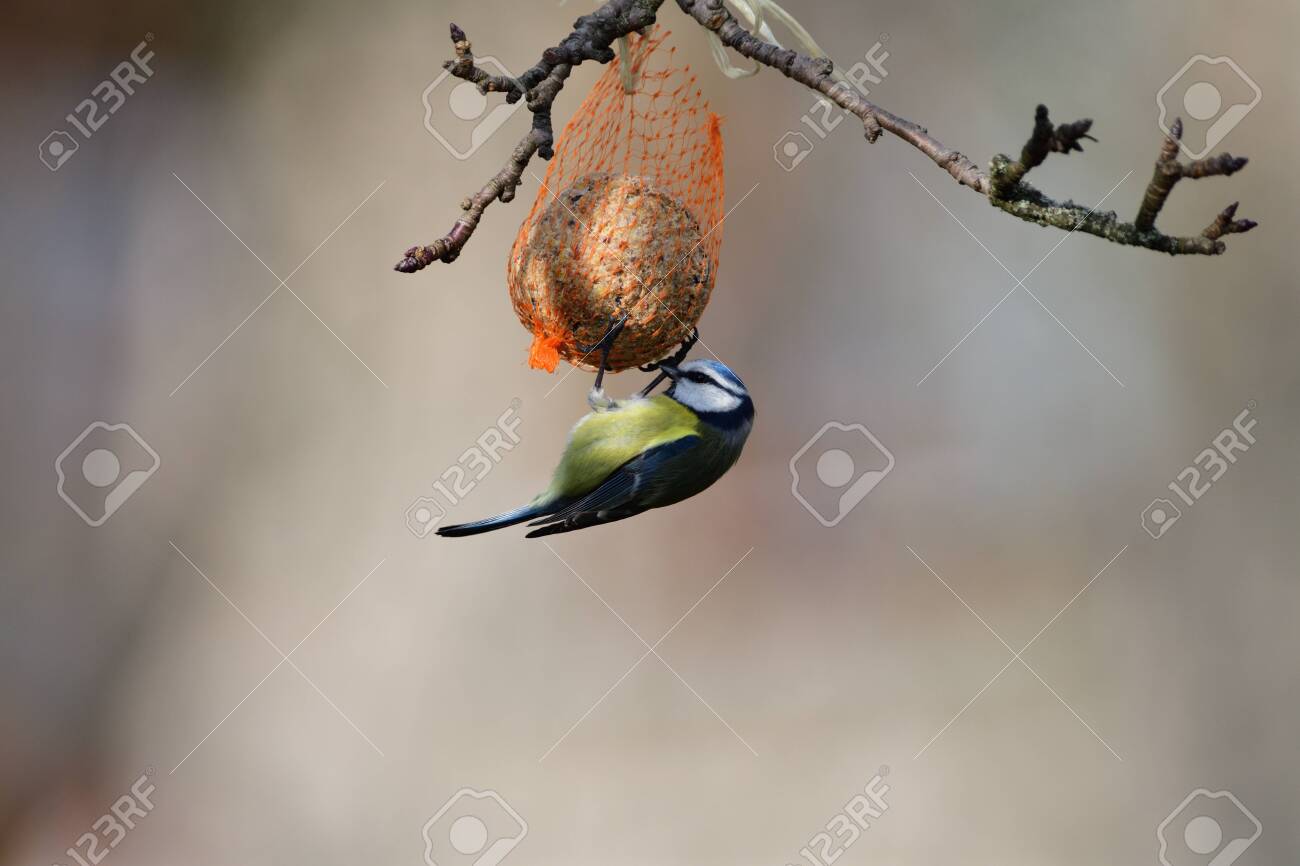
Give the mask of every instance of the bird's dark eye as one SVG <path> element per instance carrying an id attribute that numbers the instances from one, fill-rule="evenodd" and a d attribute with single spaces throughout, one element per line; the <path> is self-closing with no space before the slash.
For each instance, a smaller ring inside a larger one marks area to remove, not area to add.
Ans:
<path id="1" fill-rule="evenodd" d="M 708 383 L 711 381 L 708 376 L 699 372 L 693 371 L 686 374 L 687 379 L 692 382 L 702 384 Z"/>

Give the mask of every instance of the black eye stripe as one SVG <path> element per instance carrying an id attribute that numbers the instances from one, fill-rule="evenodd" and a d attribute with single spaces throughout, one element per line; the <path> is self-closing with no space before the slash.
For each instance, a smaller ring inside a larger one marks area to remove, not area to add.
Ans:
<path id="1" fill-rule="evenodd" d="M 705 376 L 700 383 L 710 385 L 728 394 L 739 398 L 743 396 L 743 393 L 736 390 L 728 384 L 717 380 L 711 377 Z"/>
<path id="2" fill-rule="evenodd" d="M 742 387 L 738 387 L 733 383 L 718 378 L 709 372 L 698 370 L 683 371 L 681 378 L 693 384 L 710 385 L 732 396 L 743 399 L 747 394 Z"/>

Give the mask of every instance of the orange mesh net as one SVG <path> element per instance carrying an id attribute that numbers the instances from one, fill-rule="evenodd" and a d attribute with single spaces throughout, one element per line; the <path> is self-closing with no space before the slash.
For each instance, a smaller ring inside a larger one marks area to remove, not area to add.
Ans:
<path id="1" fill-rule="evenodd" d="M 674 46 L 664 44 L 668 33 L 655 28 L 647 36 L 631 35 L 627 51 L 635 88 L 626 93 L 619 63 L 610 64 L 561 134 L 534 205 L 520 229 L 511 252 L 507 276 L 513 306 L 521 322 L 535 335 L 528 358 L 531 366 L 553 372 L 560 358 L 591 370 L 599 359 L 584 349 L 599 340 L 616 317 L 627 315 L 627 324 L 612 348 L 608 369 L 619 370 L 661 359 L 688 336 L 704 310 L 715 282 L 720 251 L 723 198 L 723 149 L 719 117 L 711 112 L 690 68 L 676 62 Z"/>

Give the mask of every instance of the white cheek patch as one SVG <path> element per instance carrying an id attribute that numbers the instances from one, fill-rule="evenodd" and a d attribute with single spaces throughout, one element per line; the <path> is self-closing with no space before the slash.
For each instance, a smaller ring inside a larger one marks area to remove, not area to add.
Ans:
<path id="1" fill-rule="evenodd" d="M 697 412 L 724 413 L 738 409 L 742 403 L 740 398 L 715 385 L 705 385 L 689 382 L 679 381 L 675 393 L 678 400 Z"/>

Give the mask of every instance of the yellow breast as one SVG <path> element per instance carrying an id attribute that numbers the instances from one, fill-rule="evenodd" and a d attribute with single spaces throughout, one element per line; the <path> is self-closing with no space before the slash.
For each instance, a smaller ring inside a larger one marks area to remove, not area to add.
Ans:
<path id="1" fill-rule="evenodd" d="M 562 497 L 579 496 L 591 491 L 616 469 L 637 455 L 659 445 L 697 433 L 699 420 L 690 410 L 668 397 L 658 394 L 650 398 L 632 398 L 609 409 L 588 414 L 575 425 L 562 459 L 546 495 Z"/>

